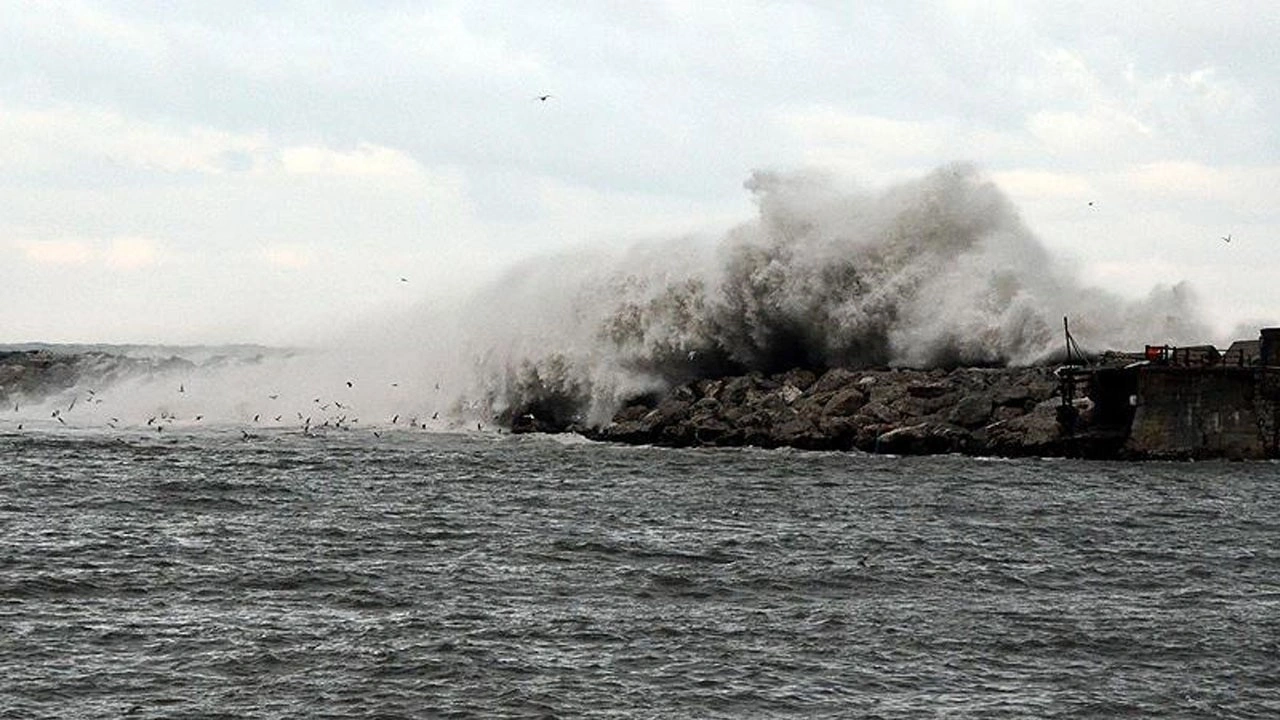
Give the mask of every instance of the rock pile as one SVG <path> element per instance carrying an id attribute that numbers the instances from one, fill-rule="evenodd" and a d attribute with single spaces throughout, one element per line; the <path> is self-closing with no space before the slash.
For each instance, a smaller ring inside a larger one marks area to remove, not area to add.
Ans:
<path id="1" fill-rule="evenodd" d="M 900 454 L 956 453 L 1009 456 L 1069 454 L 1071 449 L 1058 424 L 1059 384 L 1050 367 L 1019 368 L 962 368 L 951 370 L 869 369 L 865 370 L 833 369 L 819 375 L 804 369 L 773 376 L 751 375 L 699 381 L 677 387 L 664 397 L 640 399 L 622 408 L 610 424 L 600 428 L 571 428 L 599 440 L 670 446 L 731 446 L 788 447 L 823 450 L 856 450 Z M 551 428 L 522 427 L 516 423 L 513 431 Z"/>

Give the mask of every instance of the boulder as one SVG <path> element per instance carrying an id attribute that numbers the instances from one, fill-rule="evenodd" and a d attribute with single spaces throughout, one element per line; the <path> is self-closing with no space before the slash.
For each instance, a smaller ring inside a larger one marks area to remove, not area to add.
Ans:
<path id="1" fill-rule="evenodd" d="M 834 392 L 844 388 L 858 381 L 859 375 L 846 368 L 833 368 L 822 375 L 812 386 L 807 389 L 809 393 L 815 395 Z"/>
<path id="2" fill-rule="evenodd" d="M 1059 423 L 1057 409 L 1061 403 L 1054 400 L 1047 400 L 1036 405 L 1031 412 L 1009 420 L 992 423 L 974 434 L 984 453 L 1005 456 L 1060 454 L 1063 437 Z"/>
<path id="3" fill-rule="evenodd" d="M 963 395 L 952 407 L 947 418 L 948 422 L 970 429 L 987 425 L 991 417 L 994 403 L 989 393 L 982 392 L 974 394 Z"/>
<path id="4" fill-rule="evenodd" d="M 822 416 L 852 416 L 865 406 L 868 400 L 867 395 L 860 389 L 856 387 L 848 387 L 835 392 L 822 408 Z"/>

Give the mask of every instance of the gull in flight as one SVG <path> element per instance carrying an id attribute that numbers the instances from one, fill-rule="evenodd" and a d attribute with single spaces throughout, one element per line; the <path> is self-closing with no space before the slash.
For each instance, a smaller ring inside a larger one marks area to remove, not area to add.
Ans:
<path id="1" fill-rule="evenodd" d="M 549 94 L 540 95 L 535 97 L 535 99 L 544 102 L 556 96 Z"/>
<path id="2" fill-rule="evenodd" d="M 1232 235 L 1228 233 L 1228 235 L 1221 238 L 1224 242 L 1230 243 L 1232 239 Z"/>

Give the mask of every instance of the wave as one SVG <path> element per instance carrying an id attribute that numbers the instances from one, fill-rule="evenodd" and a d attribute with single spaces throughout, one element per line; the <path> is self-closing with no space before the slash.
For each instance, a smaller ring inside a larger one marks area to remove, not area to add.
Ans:
<path id="1" fill-rule="evenodd" d="M 483 400 L 497 412 L 535 412 L 564 421 L 606 422 L 622 400 L 699 378 L 803 368 L 890 366 L 928 367 L 1028 365 L 1043 361 L 1062 348 L 1062 317 L 1069 316 L 1079 341 L 1098 350 L 1160 342 L 1201 342 L 1209 330 L 1196 314 L 1194 295 L 1187 286 L 1155 287 L 1147 298 L 1133 302 L 1085 285 L 1036 238 L 998 187 L 971 164 L 955 164 L 880 191 L 845 191 L 820 172 L 756 172 L 744 183 L 758 207 L 758 216 L 717 239 L 683 238 L 639 244 L 618 253 L 594 248 L 529 260 L 514 268 L 464 310 Z"/>
<path id="2" fill-rule="evenodd" d="M 744 182 L 758 209 L 757 216 L 718 237 L 671 237 L 619 247 L 614 243 L 528 259 L 470 298 L 419 310 L 410 317 L 379 317 L 322 349 L 206 351 L 181 359 L 153 349 L 65 379 L 46 371 L 39 389 L 10 381 L 0 430 L 25 427 L 206 427 L 218 422 L 243 428 L 486 429 L 529 412 L 557 427 L 605 424 L 625 401 L 699 379 L 751 373 L 776 374 L 793 368 L 998 366 L 1035 364 L 1052 356 L 1062 345 L 1061 318 L 1069 315 L 1076 340 L 1091 350 L 1139 347 L 1145 342 L 1198 343 L 1209 333 L 1196 314 L 1194 294 L 1184 285 L 1154 288 L 1148 297 L 1133 302 L 1085 285 L 1045 249 L 995 184 L 970 164 L 954 164 L 888 188 L 847 190 L 821 172 L 755 172 Z M 79 366 L 102 355 L 89 352 Z"/>

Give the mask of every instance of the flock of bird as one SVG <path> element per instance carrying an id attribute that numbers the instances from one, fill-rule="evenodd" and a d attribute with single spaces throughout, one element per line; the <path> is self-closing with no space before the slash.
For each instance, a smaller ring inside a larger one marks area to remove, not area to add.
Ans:
<path id="1" fill-rule="evenodd" d="M 317 396 L 312 399 L 307 413 L 296 409 L 292 413 L 302 434 L 310 436 L 324 430 L 352 430 L 362 421 L 354 415 L 352 405 L 335 398 L 327 399 Z M 399 413 L 394 414 L 386 425 L 365 425 L 376 438 L 388 427 L 428 430 L 441 427 L 439 410 L 434 410 L 429 419 L 437 424 L 431 425 L 416 415 L 403 418 Z M 252 417 L 251 428 L 240 428 L 241 438 L 247 441 L 260 437 L 250 429 L 274 424 L 278 427 L 287 427 L 294 422 L 293 416 L 286 420 L 287 413 L 256 412 Z M 50 418 L 64 426 L 70 426 L 66 418 L 84 397 L 85 404 L 100 405 L 104 400 L 94 389 L 87 389 L 72 395 L 65 409 L 58 407 L 51 411 Z M 162 409 L 146 418 L 144 427 L 159 433 L 183 420 L 178 414 L 166 409 Z M 114 431 L 130 427 L 117 416 L 109 416 L 103 424 Z M 205 420 L 206 414 L 198 413 L 190 416 L 190 423 L 197 424 Z M 178 395 L 187 396 L 186 383 L 179 383 L 176 391 Z M 279 392 L 266 395 L 266 400 L 277 402 L 281 396 Z M 21 403 L 14 403 L 12 410 L 15 415 L 21 412 Z M 355 387 L 354 380 L 346 380 L 345 386 L 349 391 Z M 26 429 L 26 422 L 18 422 L 15 427 L 19 431 Z M 485 424 L 477 421 L 475 430 L 484 432 Z M 534 98 L 544 102 L 554 96 L 542 95 Z M 409 283 L 408 278 L 401 276 L 398 282 Z M 433 389 L 439 394 L 440 384 L 436 383 Z M 391 382 L 391 387 L 398 388 L 399 382 Z"/>
<path id="2" fill-rule="evenodd" d="M 381 437 L 384 429 L 395 428 L 429 430 L 442 428 L 439 410 L 432 412 L 428 422 L 417 415 L 402 417 L 401 413 L 395 413 L 384 423 L 361 425 L 361 419 L 355 415 L 353 403 L 334 397 L 314 396 L 304 410 L 256 412 L 240 429 L 241 438 L 246 441 L 260 438 L 253 429 L 286 428 L 296 426 L 303 435 L 309 436 L 328 431 L 345 431 L 365 427 L 376 437 Z M 162 409 L 143 420 L 136 418 L 137 427 L 160 433 L 177 425 L 192 427 L 205 421 L 206 415 L 202 413 L 180 415 L 168 409 Z M 64 426 L 71 426 L 67 419 L 79 405 L 82 409 L 87 405 L 101 405 L 105 400 L 96 390 L 86 389 L 72 394 L 65 408 L 56 406 L 50 413 L 50 419 Z M 111 430 L 123 430 L 132 427 L 118 416 L 110 416 L 100 422 Z M 190 397 L 185 383 L 179 383 L 176 392 L 178 396 Z M 264 399 L 274 404 L 280 400 L 281 393 L 270 393 Z M 15 403 L 12 408 L 14 415 L 22 411 L 21 403 Z M 344 386 L 349 390 L 354 389 L 355 381 L 347 380 Z M 25 430 L 26 422 L 17 422 L 16 430 Z M 484 423 L 477 423 L 476 431 L 484 431 Z M 81 420 L 75 426 L 84 427 L 87 423 Z M 93 418 L 89 423 L 99 422 L 99 418 Z M 434 388 L 438 393 L 440 389 L 438 382 Z M 392 387 L 398 387 L 400 383 L 391 383 Z"/>

